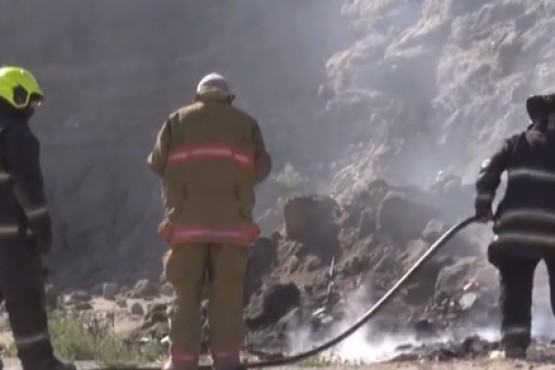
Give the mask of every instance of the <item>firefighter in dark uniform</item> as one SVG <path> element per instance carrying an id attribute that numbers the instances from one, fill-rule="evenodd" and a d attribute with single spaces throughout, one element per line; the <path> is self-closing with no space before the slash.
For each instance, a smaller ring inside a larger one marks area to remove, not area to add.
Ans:
<path id="1" fill-rule="evenodd" d="M 64 364 L 54 356 L 48 329 L 45 305 L 42 256 L 49 252 L 52 243 L 51 224 L 43 189 L 43 180 L 39 162 L 39 142 L 29 128 L 29 122 L 36 106 L 41 104 L 43 94 L 34 76 L 26 70 L 16 67 L 0 67 L 0 291 L 5 304 L 18 355 L 24 370 L 70 370 L 76 367 Z"/>
<path id="2" fill-rule="evenodd" d="M 483 223 L 493 219 L 495 237 L 488 250 L 489 261 L 498 269 L 500 276 L 500 304 L 502 315 L 502 348 L 507 358 L 524 358 L 531 339 L 531 316 L 533 281 L 535 270 L 541 260 L 545 261 L 550 277 L 552 310 L 555 310 L 555 95 L 535 95 L 527 99 L 527 110 L 532 122 L 525 131 L 507 139 L 499 150 L 489 159 L 483 163 L 476 183 L 477 195 L 475 203 L 476 214 Z M 490 209 L 503 171 L 507 171 L 507 188 L 505 194 L 494 215 Z"/>

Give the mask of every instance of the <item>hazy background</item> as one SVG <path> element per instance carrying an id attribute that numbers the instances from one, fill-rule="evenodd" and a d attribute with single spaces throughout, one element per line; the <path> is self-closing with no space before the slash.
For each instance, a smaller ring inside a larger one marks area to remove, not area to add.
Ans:
<path id="1" fill-rule="evenodd" d="M 356 184 L 381 175 L 395 184 L 431 185 L 440 170 L 460 176 L 471 184 L 481 161 L 498 146 L 503 137 L 527 126 L 523 100 L 528 94 L 548 91 L 555 80 L 554 63 L 555 5 L 552 1 L 494 0 L 227 0 L 223 1 L 171 0 L 60 0 L 44 1 L 0 0 L 0 62 L 22 64 L 37 73 L 48 98 L 33 124 L 42 141 L 44 170 L 56 229 L 56 251 L 52 257 L 56 280 L 63 286 L 73 288 L 109 280 L 128 283 L 143 277 L 158 278 L 164 245 L 154 233 L 160 216 L 159 183 L 144 165 L 160 125 L 171 111 L 190 100 L 197 82 L 204 74 L 217 70 L 227 76 L 238 97 L 237 104 L 258 117 L 275 162 L 275 175 L 288 162 L 308 180 L 301 191 L 336 189 L 336 193 L 350 192 Z M 257 215 L 274 206 L 283 188 L 271 179 L 259 188 Z M 460 218 L 467 214 L 450 204 L 441 205 Z"/>

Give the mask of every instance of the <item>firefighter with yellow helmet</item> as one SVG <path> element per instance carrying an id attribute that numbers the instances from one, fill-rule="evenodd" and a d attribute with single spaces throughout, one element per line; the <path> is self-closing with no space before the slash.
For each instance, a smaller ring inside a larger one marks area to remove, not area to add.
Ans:
<path id="1" fill-rule="evenodd" d="M 163 198 L 165 209 L 165 216 L 159 231 L 171 247 L 165 265 L 165 276 L 177 292 L 171 319 L 170 338 L 171 344 L 169 361 L 164 365 L 164 370 L 195 370 L 198 366 L 201 332 L 200 311 L 200 298 L 206 274 L 210 283 L 209 312 L 211 349 L 215 370 L 233 370 L 240 364 L 239 355 L 245 333 L 243 319 L 243 294 L 248 258 L 248 246 L 260 233 L 252 218 L 252 210 L 254 203 L 254 186 L 268 176 L 271 169 L 271 159 L 266 150 L 260 128 L 256 120 L 232 104 L 234 96 L 225 78 L 215 73 L 204 77 L 198 85 L 195 101 L 171 114 L 160 130 L 153 150 L 148 159 L 149 166 L 163 179 Z"/>
<path id="2" fill-rule="evenodd" d="M 54 355 L 49 334 L 45 304 L 42 257 L 49 252 L 52 242 L 50 218 L 44 192 L 42 174 L 39 161 L 39 142 L 29 127 L 29 122 L 34 113 L 36 107 L 42 103 L 44 95 L 35 77 L 28 71 L 19 67 L 5 66 L 0 68 L 0 289 L 1 297 L 4 301 L 18 354 L 24 370 L 73 370 L 75 366 L 60 362 Z"/>

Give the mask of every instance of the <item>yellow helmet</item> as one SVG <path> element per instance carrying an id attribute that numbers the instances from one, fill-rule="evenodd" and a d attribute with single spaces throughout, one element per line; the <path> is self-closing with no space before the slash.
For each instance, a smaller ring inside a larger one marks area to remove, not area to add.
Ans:
<path id="1" fill-rule="evenodd" d="M 17 109 L 26 109 L 32 101 L 40 101 L 45 97 L 35 77 L 28 71 L 20 67 L 4 66 L 0 68 L 0 98 L 2 98 L 12 106 Z"/>

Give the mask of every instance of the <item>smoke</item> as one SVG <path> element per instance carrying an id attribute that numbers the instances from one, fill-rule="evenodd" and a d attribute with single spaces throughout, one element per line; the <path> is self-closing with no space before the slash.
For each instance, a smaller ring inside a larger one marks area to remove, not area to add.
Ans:
<path id="1" fill-rule="evenodd" d="M 524 128 L 527 123 L 524 101 L 526 96 L 546 89 L 554 83 L 552 33 L 554 26 L 549 15 L 554 7 L 547 2 L 538 2 L 531 5 L 524 2 L 475 2 L 383 1 L 377 2 L 355 1 L 348 9 L 353 17 L 364 17 L 367 25 L 358 42 L 346 52 L 337 55 L 330 65 L 330 79 L 339 91 L 348 91 L 367 104 L 366 110 L 349 103 L 350 94 L 343 103 L 350 112 L 353 142 L 360 142 L 360 138 L 368 139 L 368 145 L 358 152 L 353 161 L 362 161 L 365 156 L 374 156 L 374 165 L 364 168 L 371 173 L 379 169 L 382 176 L 394 184 L 426 187 L 433 183 L 439 171 L 460 176 L 465 183 L 472 183 L 483 160 L 492 154 L 506 136 Z M 371 145 L 381 145 L 389 150 L 386 155 L 377 155 L 369 149 Z M 453 209 L 452 204 L 445 204 L 445 210 Z M 342 78 L 347 69 L 349 78 Z"/>
<path id="2" fill-rule="evenodd" d="M 363 364 L 387 361 L 403 354 L 410 353 L 415 349 L 423 346 L 432 347 L 444 346 L 451 342 L 460 343 L 467 337 L 478 337 L 490 342 L 496 342 L 501 339 L 500 326 L 500 321 L 492 318 L 486 326 L 470 319 L 470 324 L 460 327 L 455 326 L 451 329 L 438 332 L 434 335 L 423 338 L 413 329 L 409 327 L 388 331 L 383 329 L 383 325 L 376 326 L 375 322 L 380 319 L 380 315 L 387 315 L 387 307 L 368 323 L 339 344 L 322 355 L 320 359 L 355 364 Z M 295 353 L 308 350 L 345 331 L 371 307 L 376 299 L 370 299 L 368 287 L 362 286 L 343 300 L 346 304 L 344 308 L 345 316 L 341 321 L 333 324 L 325 333 L 326 340 L 321 332 L 316 335 L 307 327 L 303 327 L 288 334 L 290 350 Z M 541 265 L 536 274 L 536 278 L 539 282 L 534 299 L 532 329 L 532 335 L 535 340 L 542 342 L 549 342 L 555 338 L 555 321 L 549 303 L 549 289 L 545 283 L 547 276 L 545 267 Z M 499 294 L 491 291 L 484 294 Z"/>
<path id="3" fill-rule="evenodd" d="M 418 347 L 444 345 L 453 341 L 461 341 L 467 337 L 476 336 L 491 342 L 500 340 L 499 323 L 491 322 L 491 327 L 483 327 L 473 326 L 441 332 L 433 336 L 428 336 L 421 338 L 415 330 L 409 327 L 389 332 L 375 326 L 375 320 L 379 320 L 381 315 L 386 315 L 387 307 L 372 320 L 335 347 L 327 351 L 321 355 L 321 360 L 325 360 L 353 364 L 364 364 L 387 361 L 405 353 L 409 353 Z M 320 332 L 316 336 L 307 326 L 289 333 L 289 347 L 293 354 L 311 349 L 340 334 L 353 325 L 372 305 L 374 301 L 370 300 L 367 287 L 363 286 L 350 294 L 344 300 L 347 304 L 344 317 L 341 321 L 333 324 L 327 331 L 325 340 Z"/>
<path id="4" fill-rule="evenodd" d="M 465 184 L 473 183 L 481 162 L 495 151 L 505 137 L 525 128 L 527 123 L 524 101 L 527 96 L 549 87 L 555 80 L 553 61 L 555 23 L 552 16 L 555 6 L 548 2 L 528 3 L 524 1 L 496 2 L 469 1 L 459 2 L 415 1 L 359 1 L 350 2 L 349 14 L 355 18 L 361 31 L 359 39 L 349 48 L 335 55 L 328 64 L 328 81 L 333 97 L 329 105 L 331 113 L 342 126 L 337 131 L 337 140 L 353 144 L 348 149 L 335 181 L 343 186 L 334 186 L 344 192 L 353 191 L 355 185 L 379 175 L 395 185 L 412 185 L 427 187 L 434 182 L 438 171 L 459 176 Z M 410 328 L 403 332 L 387 332 L 373 326 L 372 321 L 328 354 L 345 360 L 371 362 L 390 358 L 401 352 L 399 345 L 418 345 L 432 342 L 441 343 L 467 336 L 477 335 L 491 341 L 499 339 L 499 322 L 491 320 L 486 327 L 475 325 L 444 333 L 423 343 Z M 533 335 L 538 338 L 550 337 L 554 322 L 546 299 L 538 299 L 534 304 Z M 337 334 L 353 323 L 371 301 L 361 293 L 364 289 L 347 298 L 349 315 L 329 330 L 328 337 Z M 311 331 L 305 328 L 292 335 L 291 345 L 294 350 L 307 349 Z M 461 218 L 466 213 L 454 199 L 437 206 L 454 218 Z M 543 298 L 548 297 L 545 279 L 537 282 L 537 290 Z M 482 238 L 485 246 L 490 235 Z M 500 188 L 498 200 L 504 192 Z M 473 207 L 469 201 L 468 212 Z"/>

